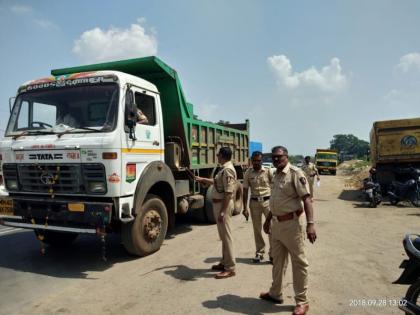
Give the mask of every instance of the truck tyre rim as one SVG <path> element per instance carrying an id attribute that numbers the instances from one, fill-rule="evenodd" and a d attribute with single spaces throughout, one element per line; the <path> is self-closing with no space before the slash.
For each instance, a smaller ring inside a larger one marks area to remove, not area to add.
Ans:
<path id="1" fill-rule="evenodd" d="M 144 218 L 143 223 L 144 221 L 144 231 L 145 235 L 148 240 L 153 241 L 157 239 L 160 234 L 162 225 L 162 222 L 161 217 L 158 211 L 154 209 L 147 211 Z"/>

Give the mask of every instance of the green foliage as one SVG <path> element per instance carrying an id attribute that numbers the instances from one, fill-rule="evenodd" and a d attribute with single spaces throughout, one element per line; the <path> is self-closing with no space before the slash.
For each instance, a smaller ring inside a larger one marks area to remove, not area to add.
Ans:
<path id="1" fill-rule="evenodd" d="M 302 163 L 304 159 L 304 156 L 302 155 L 289 155 L 289 162 L 294 165 L 296 165 L 298 163 Z"/>
<path id="2" fill-rule="evenodd" d="M 341 154 L 349 155 L 353 155 L 357 158 L 362 158 L 363 160 L 367 156 L 369 148 L 369 142 L 359 139 L 355 136 L 351 134 L 345 135 L 343 134 L 333 135 L 333 139 L 330 142 L 330 148 L 337 150 Z"/>

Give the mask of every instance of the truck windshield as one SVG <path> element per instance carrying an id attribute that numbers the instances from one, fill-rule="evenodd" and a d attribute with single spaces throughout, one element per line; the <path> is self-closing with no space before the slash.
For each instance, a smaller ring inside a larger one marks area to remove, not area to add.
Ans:
<path id="1" fill-rule="evenodd" d="M 337 154 L 325 153 L 317 153 L 317 159 L 324 159 L 333 160 L 337 160 Z"/>
<path id="2" fill-rule="evenodd" d="M 22 134 L 29 134 L 44 133 L 49 132 L 54 133 L 57 125 L 61 131 L 72 132 L 86 132 L 105 131 L 111 131 L 115 129 L 117 118 L 117 112 L 119 93 L 118 85 L 114 83 L 106 84 L 62 87 L 58 89 L 48 89 L 26 92 L 19 94 L 15 102 L 6 132 L 6 136 L 12 136 Z"/>

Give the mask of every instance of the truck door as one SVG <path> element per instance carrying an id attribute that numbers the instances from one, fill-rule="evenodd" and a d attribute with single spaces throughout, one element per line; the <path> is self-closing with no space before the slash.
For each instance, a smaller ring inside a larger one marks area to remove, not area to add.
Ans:
<path id="1" fill-rule="evenodd" d="M 122 150 L 123 175 L 122 182 L 122 191 L 126 193 L 133 193 L 138 179 L 141 172 L 147 164 L 153 161 L 164 161 L 164 145 L 162 119 L 160 99 L 158 94 L 135 87 L 131 87 L 136 108 L 140 110 L 146 117 L 148 121 L 143 121 L 136 124 L 135 129 L 135 140 L 129 139 L 129 135 L 126 131 L 124 144 Z"/>

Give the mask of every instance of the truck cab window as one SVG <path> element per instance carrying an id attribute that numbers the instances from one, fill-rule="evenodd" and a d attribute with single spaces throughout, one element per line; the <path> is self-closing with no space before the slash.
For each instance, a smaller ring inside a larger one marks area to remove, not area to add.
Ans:
<path id="1" fill-rule="evenodd" d="M 33 105 L 33 117 L 32 121 L 34 122 L 38 122 L 43 123 L 47 125 L 53 126 L 56 124 L 57 108 L 55 105 L 46 104 L 34 102 Z"/>
<path id="2" fill-rule="evenodd" d="M 17 123 L 16 129 L 18 130 L 27 129 L 29 125 L 29 103 L 26 101 L 22 101 L 22 102 L 19 113 L 19 117 Z"/>
<path id="3" fill-rule="evenodd" d="M 143 93 L 135 92 L 135 103 L 138 109 L 140 109 L 143 114 L 147 117 L 147 121 L 146 125 L 156 125 L 155 102 L 155 98 L 152 96 Z"/>

